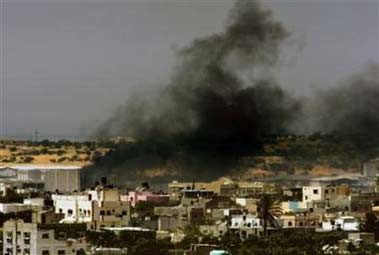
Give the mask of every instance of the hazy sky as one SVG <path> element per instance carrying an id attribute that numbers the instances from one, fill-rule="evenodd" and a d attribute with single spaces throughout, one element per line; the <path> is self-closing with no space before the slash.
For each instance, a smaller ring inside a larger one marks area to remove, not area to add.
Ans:
<path id="1" fill-rule="evenodd" d="M 233 4 L 233 0 L 131 0 L 115 1 L 51 0 L 47 1 L 24 0 L 3 0 L 1 16 L 1 30 L 2 95 L 1 108 L 2 116 L 1 134 L 7 136 L 31 136 L 36 128 L 44 136 L 78 136 L 108 117 L 117 106 L 123 103 L 134 87 L 164 83 L 169 77 L 174 61 L 173 48 L 189 44 L 193 38 L 221 31 L 229 10 Z M 277 73 L 280 84 L 298 95 L 307 95 L 316 89 L 331 86 L 344 77 L 360 70 L 368 61 L 379 61 L 379 29 L 378 0 L 265 0 L 264 5 L 273 7 L 275 16 L 292 32 L 300 51 L 289 46 L 287 60 Z"/>

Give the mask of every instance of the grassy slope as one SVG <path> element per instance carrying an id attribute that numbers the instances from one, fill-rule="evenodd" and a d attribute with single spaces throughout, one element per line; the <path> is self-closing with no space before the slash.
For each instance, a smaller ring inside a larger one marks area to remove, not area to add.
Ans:
<path id="1" fill-rule="evenodd" d="M 44 141 L 40 142 L 18 141 L 4 140 L 0 142 L 0 166 L 7 166 L 25 164 L 52 165 L 58 164 L 63 165 L 73 165 L 82 166 L 90 164 L 95 154 L 105 154 L 108 149 L 100 147 L 95 143 L 73 143 L 65 141 L 55 142 L 50 142 Z"/>

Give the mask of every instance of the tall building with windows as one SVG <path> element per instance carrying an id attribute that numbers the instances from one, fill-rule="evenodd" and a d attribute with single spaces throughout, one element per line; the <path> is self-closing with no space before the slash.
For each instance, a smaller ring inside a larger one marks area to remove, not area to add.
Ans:
<path id="1" fill-rule="evenodd" d="M 58 224 L 55 222 L 47 219 L 53 219 L 46 214 L 41 214 L 39 218 L 33 217 L 32 222 L 25 222 L 22 220 L 9 220 L 4 223 L 3 230 L 3 255 L 15 255 L 19 254 L 28 255 L 84 255 L 86 248 L 85 234 L 86 228 L 85 224 Z"/>

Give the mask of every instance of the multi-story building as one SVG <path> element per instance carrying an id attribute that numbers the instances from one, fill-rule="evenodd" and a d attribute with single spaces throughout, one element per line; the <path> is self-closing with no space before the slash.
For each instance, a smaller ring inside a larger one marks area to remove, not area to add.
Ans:
<path id="1" fill-rule="evenodd" d="M 229 226 L 230 231 L 238 236 L 241 240 L 245 240 L 249 238 L 251 236 L 258 236 L 262 235 L 263 231 L 263 227 L 262 226 L 261 221 L 256 215 L 250 214 L 246 214 L 248 215 L 232 215 L 230 221 L 230 228 Z"/>
<path id="2" fill-rule="evenodd" d="M 126 201 L 122 201 L 120 191 L 114 188 L 98 187 L 95 189 L 79 193 L 75 193 L 68 195 L 60 195 L 54 194 L 52 196 L 56 213 L 62 213 L 65 215 L 64 222 L 70 222 L 87 223 L 88 229 L 95 230 L 99 230 L 105 227 L 125 227 L 129 225 L 130 217 L 130 203 Z"/>
<path id="3" fill-rule="evenodd" d="M 86 250 L 85 231 L 86 229 L 85 224 L 57 224 L 53 221 L 46 221 L 46 217 L 41 214 L 40 217 L 34 218 L 33 222 L 25 222 L 22 220 L 10 220 L 5 222 L 3 228 L 3 255 L 10 255 L 23 254 L 26 255 L 84 255 Z"/>

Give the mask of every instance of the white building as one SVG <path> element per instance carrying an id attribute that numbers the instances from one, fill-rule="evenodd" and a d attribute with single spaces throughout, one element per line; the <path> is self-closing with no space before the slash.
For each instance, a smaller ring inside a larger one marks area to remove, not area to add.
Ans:
<path id="1" fill-rule="evenodd" d="M 342 208 L 348 207 L 350 190 L 349 186 L 343 185 L 336 186 L 334 185 L 322 186 L 302 186 L 302 195 L 303 195 L 302 199 L 303 207 L 304 205 L 308 208 L 313 207 L 314 202 L 325 202 L 325 206 L 329 208 L 335 208 L 344 207 Z"/>
<path id="2" fill-rule="evenodd" d="M 26 223 L 21 220 L 10 220 L 5 222 L 3 228 L 3 254 L 6 255 L 22 254 L 27 255 L 81 255 L 85 254 L 86 245 L 85 238 L 85 225 L 81 224 L 41 224 L 36 222 L 34 223 Z"/>
<path id="3" fill-rule="evenodd" d="M 332 231 L 336 230 L 349 231 L 359 231 L 359 227 L 360 225 L 359 220 L 351 216 L 342 216 L 334 220 L 323 221 L 322 224 L 322 231 Z"/>
<path id="4" fill-rule="evenodd" d="M 302 201 L 304 202 L 308 202 L 320 200 L 323 200 L 324 196 L 324 190 L 322 186 L 303 186 L 302 189 L 303 198 Z"/>
<path id="5" fill-rule="evenodd" d="M 230 224 L 229 229 L 235 234 L 239 236 L 241 240 L 245 240 L 254 235 L 254 236 L 258 236 L 262 234 L 263 230 L 263 228 L 261 224 L 261 220 L 255 215 L 249 214 L 245 215 L 232 215 Z"/>
<path id="6" fill-rule="evenodd" d="M 98 230 L 105 227 L 124 227 L 128 226 L 130 219 L 130 202 L 120 200 L 121 195 L 119 189 L 109 188 L 96 188 L 98 189 L 75 194 L 67 195 L 52 195 L 53 200 L 56 213 L 62 213 L 65 215 L 64 222 L 76 222 L 87 223 L 87 227 L 92 230 Z"/>

